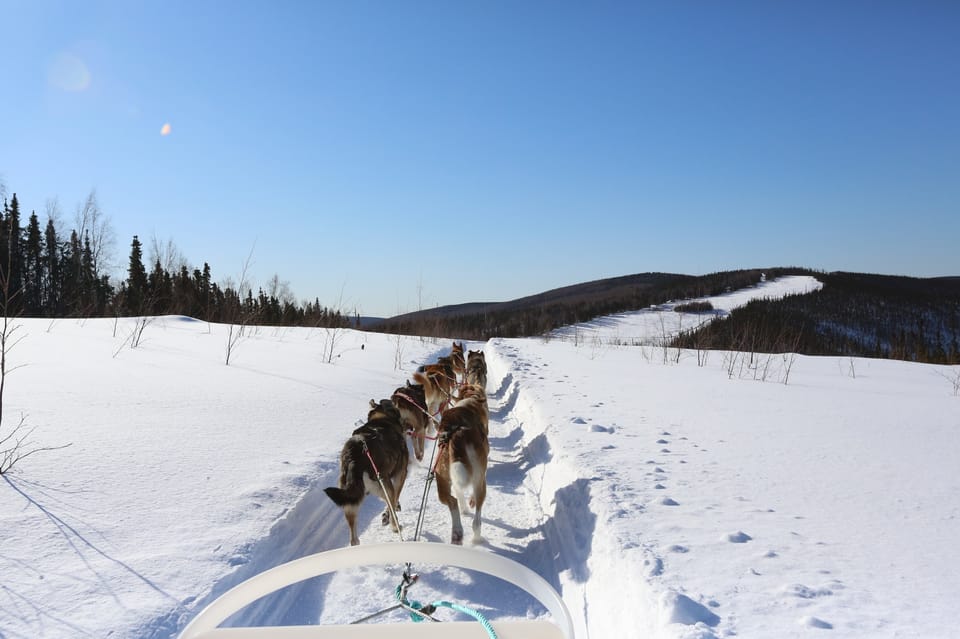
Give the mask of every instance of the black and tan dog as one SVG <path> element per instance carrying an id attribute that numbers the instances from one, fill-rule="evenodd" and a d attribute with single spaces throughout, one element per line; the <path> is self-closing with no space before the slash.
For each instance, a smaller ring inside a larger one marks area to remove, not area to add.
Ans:
<path id="1" fill-rule="evenodd" d="M 468 353 L 466 368 L 466 374 L 465 381 L 470 384 L 475 384 L 480 386 L 485 389 L 487 382 L 487 369 L 483 350 L 477 351 L 470 350 Z"/>
<path id="2" fill-rule="evenodd" d="M 480 386 L 469 384 L 462 387 L 460 397 L 454 406 L 443 413 L 439 429 L 438 450 L 439 454 L 435 469 L 438 498 L 450 511 L 452 522 L 451 543 L 463 544 L 463 528 L 461 513 L 467 514 L 468 504 L 474 508 L 473 524 L 473 543 L 482 543 L 481 528 L 481 515 L 486 493 L 486 474 L 489 451 L 488 428 L 489 417 L 485 390 Z"/>
<path id="3" fill-rule="evenodd" d="M 371 408 L 365 424 L 356 429 L 344 445 L 340 457 L 340 471 L 338 487 L 325 488 L 326 494 L 342 509 L 350 531 L 350 545 L 359 544 L 356 526 L 358 512 L 366 495 L 372 493 L 399 512 L 399 497 L 406 479 L 409 457 L 400 410 L 390 400 L 384 399 L 378 403 L 370 399 Z M 390 523 L 395 531 L 399 531 L 399 522 L 393 520 L 389 506 L 382 515 L 382 524 Z M 378 478 L 378 471 L 383 485 L 382 489 Z"/>
<path id="4" fill-rule="evenodd" d="M 423 384 L 412 384 L 408 381 L 404 387 L 397 388 L 392 395 L 391 400 L 400 412 L 402 422 L 412 441 L 415 456 L 419 462 L 423 459 L 425 440 L 429 428 L 432 422 L 428 409 Z"/>

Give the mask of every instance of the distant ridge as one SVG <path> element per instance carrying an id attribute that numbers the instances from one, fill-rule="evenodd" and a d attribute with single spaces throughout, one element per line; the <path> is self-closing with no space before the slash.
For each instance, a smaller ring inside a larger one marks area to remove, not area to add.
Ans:
<path id="1" fill-rule="evenodd" d="M 416 322 L 425 318 L 440 318 L 492 312 L 521 311 L 546 304 L 559 303 L 572 300 L 597 299 L 620 295 L 638 288 L 646 288 L 659 285 L 666 281 L 692 277 L 686 275 L 662 273 L 642 273 L 590 281 L 566 286 L 512 300 L 501 302 L 474 302 L 443 306 L 406 313 L 381 320 L 384 325 L 394 325 L 400 323 Z"/>
<path id="2" fill-rule="evenodd" d="M 450 305 L 403 314 L 372 323 L 367 328 L 381 332 L 470 339 L 487 339 L 493 337 L 517 337 L 541 335 L 557 327 L 589 320 L 602 315 L 640 309 L 674 299 L 691 298 L 717 294 L 757 283 L 764 274 L 769 278 L 790 274 L 809 274 L 809 269 L 792 268 L 749 269 L 723 272 L 700 276 L 658 272 L 649 272 L 590 281 L 549 290 L 541 293 L 503 302 L 481 302 Z"/>

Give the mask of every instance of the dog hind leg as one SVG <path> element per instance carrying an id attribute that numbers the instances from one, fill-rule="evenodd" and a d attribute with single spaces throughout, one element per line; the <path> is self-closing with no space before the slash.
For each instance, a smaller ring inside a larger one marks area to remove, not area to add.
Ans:
<path id="1" fill-rule="evenodd" d="M 475 508 L 472 526 L 473 534 L 472 542 L 475 544 L 483 543 L 484 539 L 481 534 L 481 512 L 485 500 L 486 490 L 485 471 L 481 471 L 479 479 L 474 485 L 474 492 Z"/>
<path id="2" fill-rule="evenodd" d="M 359 540 L 357 532 L 357 517 L 359 509 L 359 505 L 348 504 L 343 506 L 343 512 L 349 527 L 350 535 L 350 545 L 354 546 L 359 544 Z"/>
<path id="3" fill-rule="evenodd" d="M 466 464 L 462 462 L 455 462 L 450 466 L 451 495 L 458 503 L 460 513 L 464 514 L 468 514 L 468 502 L 472 506 L 474 502 L 472 498 L 468 501 L 466 497 L 467 493 L 466 488 L 471 484 L 470 471 Z"/>
<path id="4" fill-rule="evenodd" d="M 463 535 L 463 527 L 461 519 L 457 500 L 451 493 L 451 486 L 449 478 L 437 473 L 436 480 L 439 501 L 448 507 L 451 517 L 452 522 L 451 535 L 451 543 L 458 545 L 462 545 Z"/>

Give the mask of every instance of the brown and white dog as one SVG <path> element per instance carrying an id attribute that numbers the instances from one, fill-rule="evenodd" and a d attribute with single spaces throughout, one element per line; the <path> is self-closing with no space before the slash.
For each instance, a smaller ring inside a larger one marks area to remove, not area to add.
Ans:
<path id="1" fill-rule="evenodd" d="M 392 395 L 391 400 L 400 412 L 402 422 L 411 438 L 415 456 L 418 461 L 423 460 L 425 440 L 429 427 L 433 421 L 429 414 L 423 385 L 419 384 L 412 384 L 408 381 L 404 387 L 397 388 Z"/>
<path id="2" fill-rule="evenodd" d="M 422 385 L 424 389 L 428 412 L 433 416 L 448 406 L 451 401 L 456 382 L 451 365 L 448 358 L 440 358 L 436 364 L 422 366 L 413 374 L 413 378 L 416 383 Z"/>
<path id="3" fill-rule="evenodd" d="M 342 509 L 350 531 L 350 545 L 360 544 L 355 525 L 360 506 L 367 494 L 373 493 L 396 510 L 400 510 L 399 497 L 406 479 L 409 456 L 400 412 L 391 400 L 383 399 L 378 403 L 371 399 L 367 422 L 355 430 L 343 447 L 340 458 L 340 471 L 338 487 L 325 488 L 326 494 Z M 388 506 L 381 518 L 383 524 L 391 523 L 394 531 L 399 532 L 399 522 L 393 520 Z M 383 490 L 377 478 L 378 471 L 383 484 Z"/>
<path id="4" fill-rule="evenodd" d="M 452 346 L 450 358 L 451 358 L 454 375 L 458 377 L 461 381 L 465 381 L 464 377 L 466 371 L 464 349 L 463 343 L 454 341 Z"/>
<path id="5" fill-rule="evenodd" d="M 465 382 L 478 385 L 485 389 L 487 382 L 487 369 L 485 361 L 485 356 L 483 350 L 477 351 L 470 350 L 468 353 L 466 368 L 466 373 Z"/>
<path id="6" fill-rule="evenodd" d="M 452 521 L 451 544 L 463 544 L 463 526 L 460 513 L 467 513 L 469 505 L 475 507 L 472 525 L 474 543 L 482 543 L 481 528 L 481 515 L 486 493 L 486 474 L 489 451 L 488 428 L 489 417 L 485 390 L 480 386 L 468 384 L 462 387 L 460 397 L 454 406 L 443 413 L 439 429 L 438 456 L 435 470 L 438 498 L 450 511 Z"/>

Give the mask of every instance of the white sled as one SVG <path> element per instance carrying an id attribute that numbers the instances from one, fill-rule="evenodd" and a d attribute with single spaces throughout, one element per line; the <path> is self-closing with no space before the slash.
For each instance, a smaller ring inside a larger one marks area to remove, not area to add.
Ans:
<path id="1" fill-rule="evenodd" d="M 487 639 L 490 635 L 478 621 L 459 621 L 436 623 L 430 621 L 371 624 L 218 628 L 219 624 L 250 603 L 282 588 L 310 578 L 348 568 L 409 563 L 460 567 L 490 575 L 516 585 L 538 600 L 551 614 L 553 623 L 544 619 L 495 621 L 491 623 L 499 639 L 574 639 L 572 619 L 561 597 L 544 579 L 523 565 L 492 553 L 447 544 L 416 542 L 398 542 L 348 547 L 315 554 L 283 564 L 244 581 L 219 597 L 198 614 L 181 633 L 180 639 L 355 639 L 361 638 L 420 639 Z"/>

